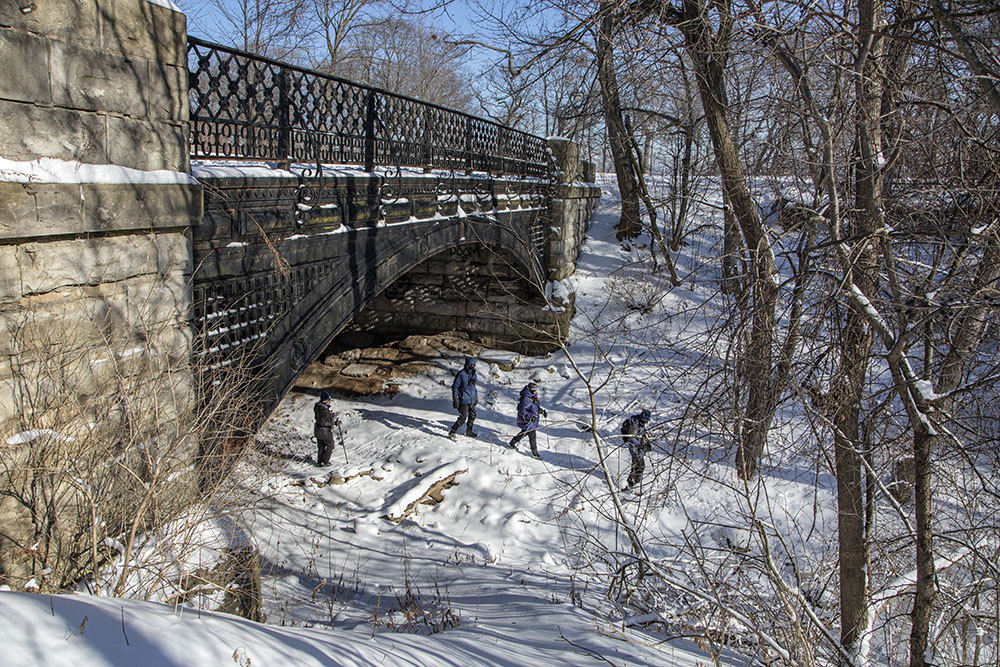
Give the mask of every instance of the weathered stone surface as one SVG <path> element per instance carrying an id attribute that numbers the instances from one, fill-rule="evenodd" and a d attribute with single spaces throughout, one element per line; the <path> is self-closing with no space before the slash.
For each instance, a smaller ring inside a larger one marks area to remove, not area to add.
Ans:
<path id="1" fill-rule="evenodd" d="M 0 78 L 0 98 L 30 103 L 49 104 L 52 100 L 49 85 L 49 43 L 41 37 L 7 28 L 0 28 L 0 61 L 3 65 L 3 72 Z"/>
<path id="2" fill-rule="evenodd" d="M 101 0 L 101 9 L 103 48 L 109 51 L 173 65 L 182 65 L 186 63 L 186 17 L 183 13 L 143 0 Z"/>
<path id="3" fill-rule="evenodd" d="M 0 329 L 8 335 L 0 336 L 0 354 L 49 354 L 56 349 L 84 348 L 96 343 L 103 348 L 108 340 L 136 341 L 141 345 L 180 325 L 186 327 L 190 300 L 184 275 L 172 274 L 164 278 L 157 276 L 141 276 L 118 283 L 64 287 L 54 291 L 26 296 L 0 311 L 4 324 Z M 175 334 L 169 333 L 170 347 L 175 345 Z"/>
<path id="4" fill-rule="evenodd" d="M 188 103 L 188 74 L 186 65 L 171 65 L 154 61 L 149 63 L 148 85 L 145 92 L 148 96 L 148 114 L 150 119 L 163 119 L 184 125 L 188 122 L 190 107 Z M 188 144 L 184 143 L 184 150 L 188 152 Z"/>
<path id="5" fill-rule="evenodd" d="M 188 126 L 179 123 L 151 122 L 146 120 L 111 116 L 107 120 L 108 133 L 107 140 L 109 159 L 114 164 L 142 170 L 168 170 L 184 172 L 189 170 Z"/>
<path id="6" fill-rule="evenodd" d="M 344 376 L 357 378 L 370 377 L 378 371 L 378 366 L 367 364 L 351 363 L 340 371 Z"/>
<path id="7" fill-rule="evenodd" d="M 128 60 L 117 54 L 107 53 L 91 48 L 54 41 L 50 41 L 51 59 L 48 75 L 51 81 L 52 101 L 55 105 L 81 110 L 114 112 L 139 117 L 147 116 L 148 62 L 140 59 Z"/>
<path id="8" fill-rule="evenodd" d="M 85 234 L 94 232 L 185 228 L 201 213 L 201 193 L 199 185 L 168 184 L 26 183 L 0 182 L 0 239 L 20 239 L 59 235 Z"/>
<path id="9" fill-rule="evenodd" d="M 4 0 L 0 5 L 0 26 L 6 26 L 64 41 L 93 45 L 99 44 L 99 38 L 97 20 L 97 2 L 58 2 L 51 0 Z"/>
<path id="10" fill-rule="evenodd" d="M 581 179 L 583 175 L 583 167 L 579 155 L 579 146 L 575 143 L 566 139 L 548 139 L 548 145 L 551 150 L 559 172 L 559 182 L 564 183 L 571 183 Z"/>
<path id="11" fill-rule="evenodd" d="M 0 101 L 0 116 L 3 120 L 4 127 L 0 135 L 0 155 L 8 159 L 19 161 L 29 161 L 41 156 L 51 157 L 63 160 L 102 164 L 108 163 L 106 140 L 106 119 L 98 114 L 78 112 L 55 107 Z"/>
<path id="12" fill-rule="evenodd" d="M 15 248 L 16 262 L 10 269 L 19 279 L 16 292 L 0 291 L 0 299 L 15 299 L 27 294 L 49 292 L 61 287 L 91 285 L 118 282 L 144 275 L 160 276 L 175 273 L 188 276 L 191 272 L 190 245 L 186 234 L 171 234 L 62 240 L 53 242 L 34 242 L 3 248 Z M 6 254 L 0 254 L 0 263 L 4 260 Z"/>

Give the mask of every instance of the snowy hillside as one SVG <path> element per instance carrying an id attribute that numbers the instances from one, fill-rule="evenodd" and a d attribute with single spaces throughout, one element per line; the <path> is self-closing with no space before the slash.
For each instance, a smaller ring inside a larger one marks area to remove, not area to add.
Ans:
<path id="1" fill-rule="evenodd" d="M 453 420 L 449 386 L 464 357 L 459 352 L 440 360 L 432 372 L 402 381 L 398 395 L 353 399 L 335 396 L 334 407 L 343 421 L 347 448 L 334 451 L 332 468 L 316 468 L 311 393 L 291 391 L 257 439 L 279 462 L 254 478 L 254 510 L 243 515 L 264 560 L 262 582 L 266 625 L 189 608 L 87 596 L 36 596 L 9 592 L 0 594 L 0 609 L 17 641 L 0 656 L 0 664 L 29 665 L 332 664 L 576 664 L 695 665 L 707 658 L 693 639 L 644 635 L 640 625 L 656 618 L 631 618 L 593 575 L 602 570 L 594 546 L 626 539 L 613 526 L 611 488 L 623 485 L 629 456 L 614 442 L 620 420 L 643 407 L 654 410 L 654 422 L 666 420 L 678 397 L 655 377 L 642 338 L 664 333 L 650 318 L 629 308 L 629 300 L 647 298 L 648 282 L 631 282 L 627 265 L 633 256 L 613 240 L 616 194 L 607 190 L 574 280 L 579 314 L 570 359 L 560 354 L 538 359 L 500 353 L 516 365 L 508 372 L 484 359 L 479 366 L 479 438 L 446 438 Z M 504 445 L 515 432 L 516 395 L 529 380 L 538 381 L 547 415 L 539 436 L 540 461 L 529 458 L 527 439 L 516 452 Z M 679 531 L 686 524 L 682 508 L 662 506 L 664 497 L 647 481 L 643 495 L 622 505 L 655 530 Z M 610 384 L 596 395 L 596 423 L 612 484 L 607 484 L 593 434 L 587 379 Z M 656 312 L 687 312 L 699 297 L 682 291 L 670 296 L 687 303 L 655 304 Z M 453 479 L 434 505 L 413 504 L 445 477 Z M 710 511 L 714 497 L 692 497 L 686 511 Z M 622 340 L 596 339 L 601 332 L 627 332 Z M 662 466 L 663 448 L 651 455 L 651 469 Z"/>

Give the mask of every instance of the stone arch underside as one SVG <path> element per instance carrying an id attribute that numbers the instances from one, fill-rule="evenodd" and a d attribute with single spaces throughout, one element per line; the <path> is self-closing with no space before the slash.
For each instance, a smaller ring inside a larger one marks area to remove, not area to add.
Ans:
<path id="1" fill-rule="evenodd" d="M 412 268 L 366 304 L 333 343 L 336 348 L 377 346 L 412 335 L 434 336 L 446 332 L 457 332 L 486 347 L 507 349 L 524 354 L 539 354 L 548 352 L 563 339 L 568 322 L 565 309 L 548 308 L 544 293 L 526 274 L 521 263 L 501 248 L 477 243 L 459 246 L 442 252 Z"/>
<path id="2" fill-rule="evenodd" d="M 524 238 L 515 231 L 519 225 L 467 218 L 446 223 L 412 223 L 419 228 L 415 240 L 411 234 L 401 235 L 382 243 L 375 243 L 374 235 L 369 234 L 354 245 L 357 252 L 349 255 L 347 271 L 340 276 L 332 276 L 326 284 L 315 291 L 323 295 L 312 304 L 304 303 L 290 315 L 297 324 L 269 356 L 266 372 L 274 379 L 268 384 L 273 390 L 272 397 L 266 404 L 265 412 L 269 413 L 307 367 L 323 353 L 336 335 L 346 327 L 366 305 L 414 267 L 447 250 L 470 245 L 479 245 L 503 250 L 517 261 L 541 292 L 541 269 L 537 254 Z"/>

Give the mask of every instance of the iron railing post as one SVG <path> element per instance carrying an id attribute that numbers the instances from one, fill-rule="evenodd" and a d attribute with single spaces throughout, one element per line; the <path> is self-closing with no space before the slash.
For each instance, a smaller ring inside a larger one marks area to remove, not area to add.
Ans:
<path id="1" fill-rule="evenodd" d="M 424 173 L 430 173 L 434 167 L 433 160 L 433 144 L 432 140 L 433 134 L 433 116 L 431 107 L 425 105 L 423 116 L 424 116 L 423 131 L 423 151 Z"/>
<path id="2" fill-rule="evenodd" d="M 376 112 L 376 104 L 375 91 L 372 89 L 368 89 L 364 126 L 364 168 L 366 172 L 373 172 L 375 167 L 375 151 L 376 145 L 375 134 Z"/>
<path id="3" fill-rule="evenodd" d="M 473 119 L 466 115 L 465 151 L 465 169 L 468 174 L 471 174 L 473 170 L 472 137 L 472 127 Z"/>
<path id="4" fill-rule="evenodd" d="M 278 127 L 277 158 L 280 163 L 287 165 L 291 160 L 291 153 L 292 143 L 291 139 L 290 104 L 287 71 L 279 68 L 277 78 L 279 99 L 278 104 Z"/>

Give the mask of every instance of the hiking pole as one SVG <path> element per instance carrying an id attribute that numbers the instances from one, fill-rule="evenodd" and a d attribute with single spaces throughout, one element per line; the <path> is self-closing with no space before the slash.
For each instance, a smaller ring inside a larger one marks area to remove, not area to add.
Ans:
<path id="1" fill-rule="evenodd" d="M 337 427 L 339 438 L 340 439 L 345 456 L 345 463 L 349 465 L 348 455 L 346 448 L 346 444 L 339 419 L 337 421 Z"/>

